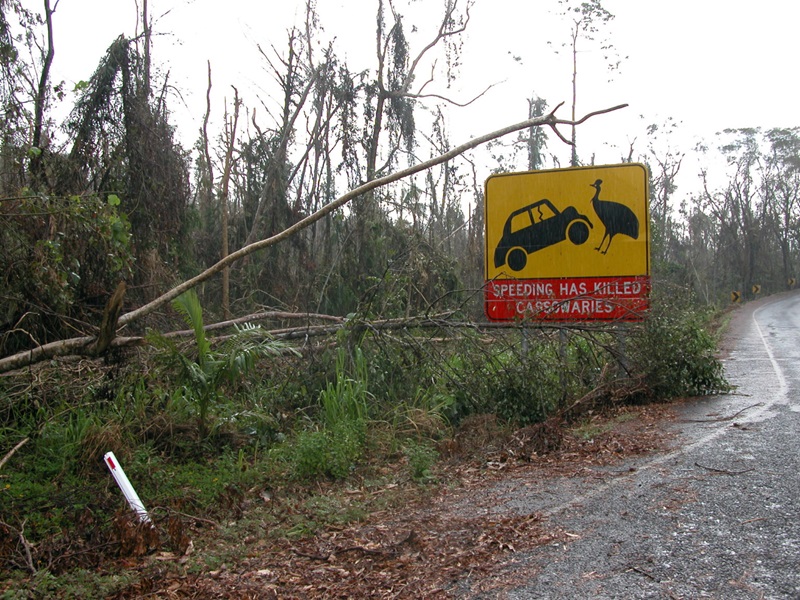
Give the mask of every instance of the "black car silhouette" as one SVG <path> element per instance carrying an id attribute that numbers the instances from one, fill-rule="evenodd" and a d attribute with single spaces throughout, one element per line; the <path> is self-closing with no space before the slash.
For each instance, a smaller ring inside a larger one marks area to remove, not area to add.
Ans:
<path id="1" fill-rule="evenodd" d="M 528 255 L 568 239 L 576 246 L 585 243 L 589 236 L 589 230 L 593 225 L 586 216 L 581 214 L 571 205 L 561 212 L 547 199 L 542 199 L 511 213 L 504 226 L 502 237 L 495 251 L 494 259 L 495 267 L 499 268 L 506 263 L 514 271 L 520 271 L 526 266 Z"/>

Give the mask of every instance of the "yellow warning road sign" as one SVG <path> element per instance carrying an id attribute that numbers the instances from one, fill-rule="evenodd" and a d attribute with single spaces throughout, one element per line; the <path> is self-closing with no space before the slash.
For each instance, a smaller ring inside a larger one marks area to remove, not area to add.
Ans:
<path id="1" fill-rule="evenodd" d="M 642 164 L 629 163 L 618 165 L 586 167 L 494 175 L 487 180 L 485 197 L 486 313 L 490 319 L 504 320 L 527 317 L 578 320 L 636 318 L 647 305 L 650 284 L 648 186 L 647 168 Z"/>

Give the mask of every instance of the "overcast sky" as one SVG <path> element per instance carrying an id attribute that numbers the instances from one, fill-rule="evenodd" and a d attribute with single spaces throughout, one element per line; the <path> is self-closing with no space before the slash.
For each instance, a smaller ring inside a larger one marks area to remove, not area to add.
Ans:
<path id="1" fill-rule="evenodd" d="M 605 30 L 623 62 L 610 80 L 599 53 L 588 47 L 579 56 L 578 114 L 626 102 L 631 107 L 613 115 L 595 117 L 579 130 L 579 151 L 585 161 L 593 154 L 600 163 L 616 162 L 632 141 L 639 152 L 644 152 L 643 125 L 671 118 L 682 124 L 680 143 L 688 147 L 700 138 L 710 140 L 720 129 L 740 127 L 787 127 L 799 125 L 800 88 L 794 64 L 798 54 L 796 29 L 800 19 L 800 2 L 761 0 L 755 3 L 736 0 L 605 0 L 604 5 L 616 17 Z M 451 114 L 451 130 L 454 144 L 521 120 L 527 117 L 527 98 L 536 93 L 552 106 L 567 102 L 558 115 L 569 117 L 571 70 L 561 45 L 568 40 L 569 26 L 557 17 L 557 0 L 476 0 L 464 42 L 460 78 L 456 89 L 435 89 L 463 101 L 494 83 L 494 87 L 473 105 Z M 256 94 L 268 94 L 269 78 L 255 45 L 285 47 L 286 28 L 303 22 L 303 0 L 150 0 L 150 13 L 156 20 L 155 60 L 170 69 L 170 81 L 182 91 L 185 105 L 172 103 L 182 141 L 191 146 L 204 113 L 207 60 L 212 62 L 214 110 L 221 114 L 224 96 L 231 97 L 230 84 L 236 85 L 248 105 L 256 106 Z M 137 27 L 135 0 L 60 0 L 55 18 L 56 46 L 54 77 L 72 83 L 89 77 L 107 48 L 119 34 L 133 35 Z M 355 69 L 373 66 L 376 0 L 318 0 L 318 10 L 324 30 Z M 429 40 L 442 12 L 436 0 L 413 0 L 407 22 L 418 26 L 418 42 Z M 553 140 L 551 145 L 567 162 L 570 151 Z M 41 11 L 40 0 L 22 0 L 30 8 Z"/>

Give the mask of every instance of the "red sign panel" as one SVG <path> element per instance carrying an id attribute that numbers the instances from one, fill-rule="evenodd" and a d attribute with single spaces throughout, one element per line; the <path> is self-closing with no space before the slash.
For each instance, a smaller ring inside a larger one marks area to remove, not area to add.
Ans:
<path id="1" fill-rule="evenodd" d="M 502 321 L 517 320 L 581 321 L 597 321 L 640 320 L 648 307 L 650 280 L 648 276 L 565 278 L 541 279 L 499 279 L 487 282 L 485 289 L 485 310 L 489 319 Z"/>

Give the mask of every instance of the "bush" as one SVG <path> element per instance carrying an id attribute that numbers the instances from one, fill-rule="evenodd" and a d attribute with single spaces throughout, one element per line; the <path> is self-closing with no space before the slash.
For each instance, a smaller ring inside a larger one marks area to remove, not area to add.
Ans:
<path id="1" fill-rule="evenodd" d="M 707 326 L 711 316 L 708 309 L 701 309 L 692 303 L 690 298 L 655 298 L 650 313 L 641 327 L 633 332 L 629 345 L 632 371 L 642 374 L 651 395 L 656 399 L 713 394 L 726 391 L 731 388 L 725 379 L 722 365 L 716 355 L 716 341 L 708 331 Z"/>
<path id="2" fill-rule="evenodd" d="M 433 468 L 439 457 L 437 452 L 430 444 L 418 442 L 412 439 L 405 441 L 404 452 L 408 464 L 409 474 L 413 480 L 421 483 L 425 483 L 434 479 Z"/>
<path id="3" fill-rule="evenodd" d="M 561 372 L 565 369 L 554 345 L 538 339 L 527 351 L 512 347 L 494 351 L 488 354 L 471 354 L 456 362 L 456 376 L 458 383 L 456 394 L 459 417 L 475 414 L 493 414 L 506 421 L 521 426 L 543 421 L 556 410 L 565 392 Z"/>
<path id="4" fill-rule="evenodd" d="M 95 322 L 97 310 L 101 308 L 118 283 L 131 275 L 134 261 L 130 245 L 130 227 L 126 215 L 119 210 L 120 199 L 112 194 L 105 198 L 97 196 L 74 196 L 66 197 L 35 195 L 23 190 L 20 198 L 3 202 L 3 211 L 0 215 L 0 269 L 3 293 L 0 297 L 0 355 L 11 354 L 37 343 L 44 343 L 73 333 L 74 322 L 55 316 L 63 315 L 78 321 Z"/>
<path id="5" fill-rule="evenodd" d="M 319 396 L 320 424 L 299 432 L 293 440 L 277 453 L 289 463 L 290 470 L 296 477 L 305 478 L 328 476 L 335 478 L 344 478 L 361 457 L 366 443 L 368 422 L 368 402 L 369 394 L 366 361 L 360 349 L 356 348 L 354 356 L 354 376 L 350 377 L 345 371 L 346 355 L 342 349 L 338 352 L 336 364 L 336 381 L 328 384 Z"/>
<path id="6" fill-rule="evenodd" d="M 363 453 L 366 428 L 365 424 L 344 421 L 331 427 L 315 430 L 311 429 L 299 432 L 292 443 L 288 447 L 285 456 L 289 463 L 292 475 L 300 479 L 309 479 L 322 476 L 340 479 L 347 477 Z"/>

